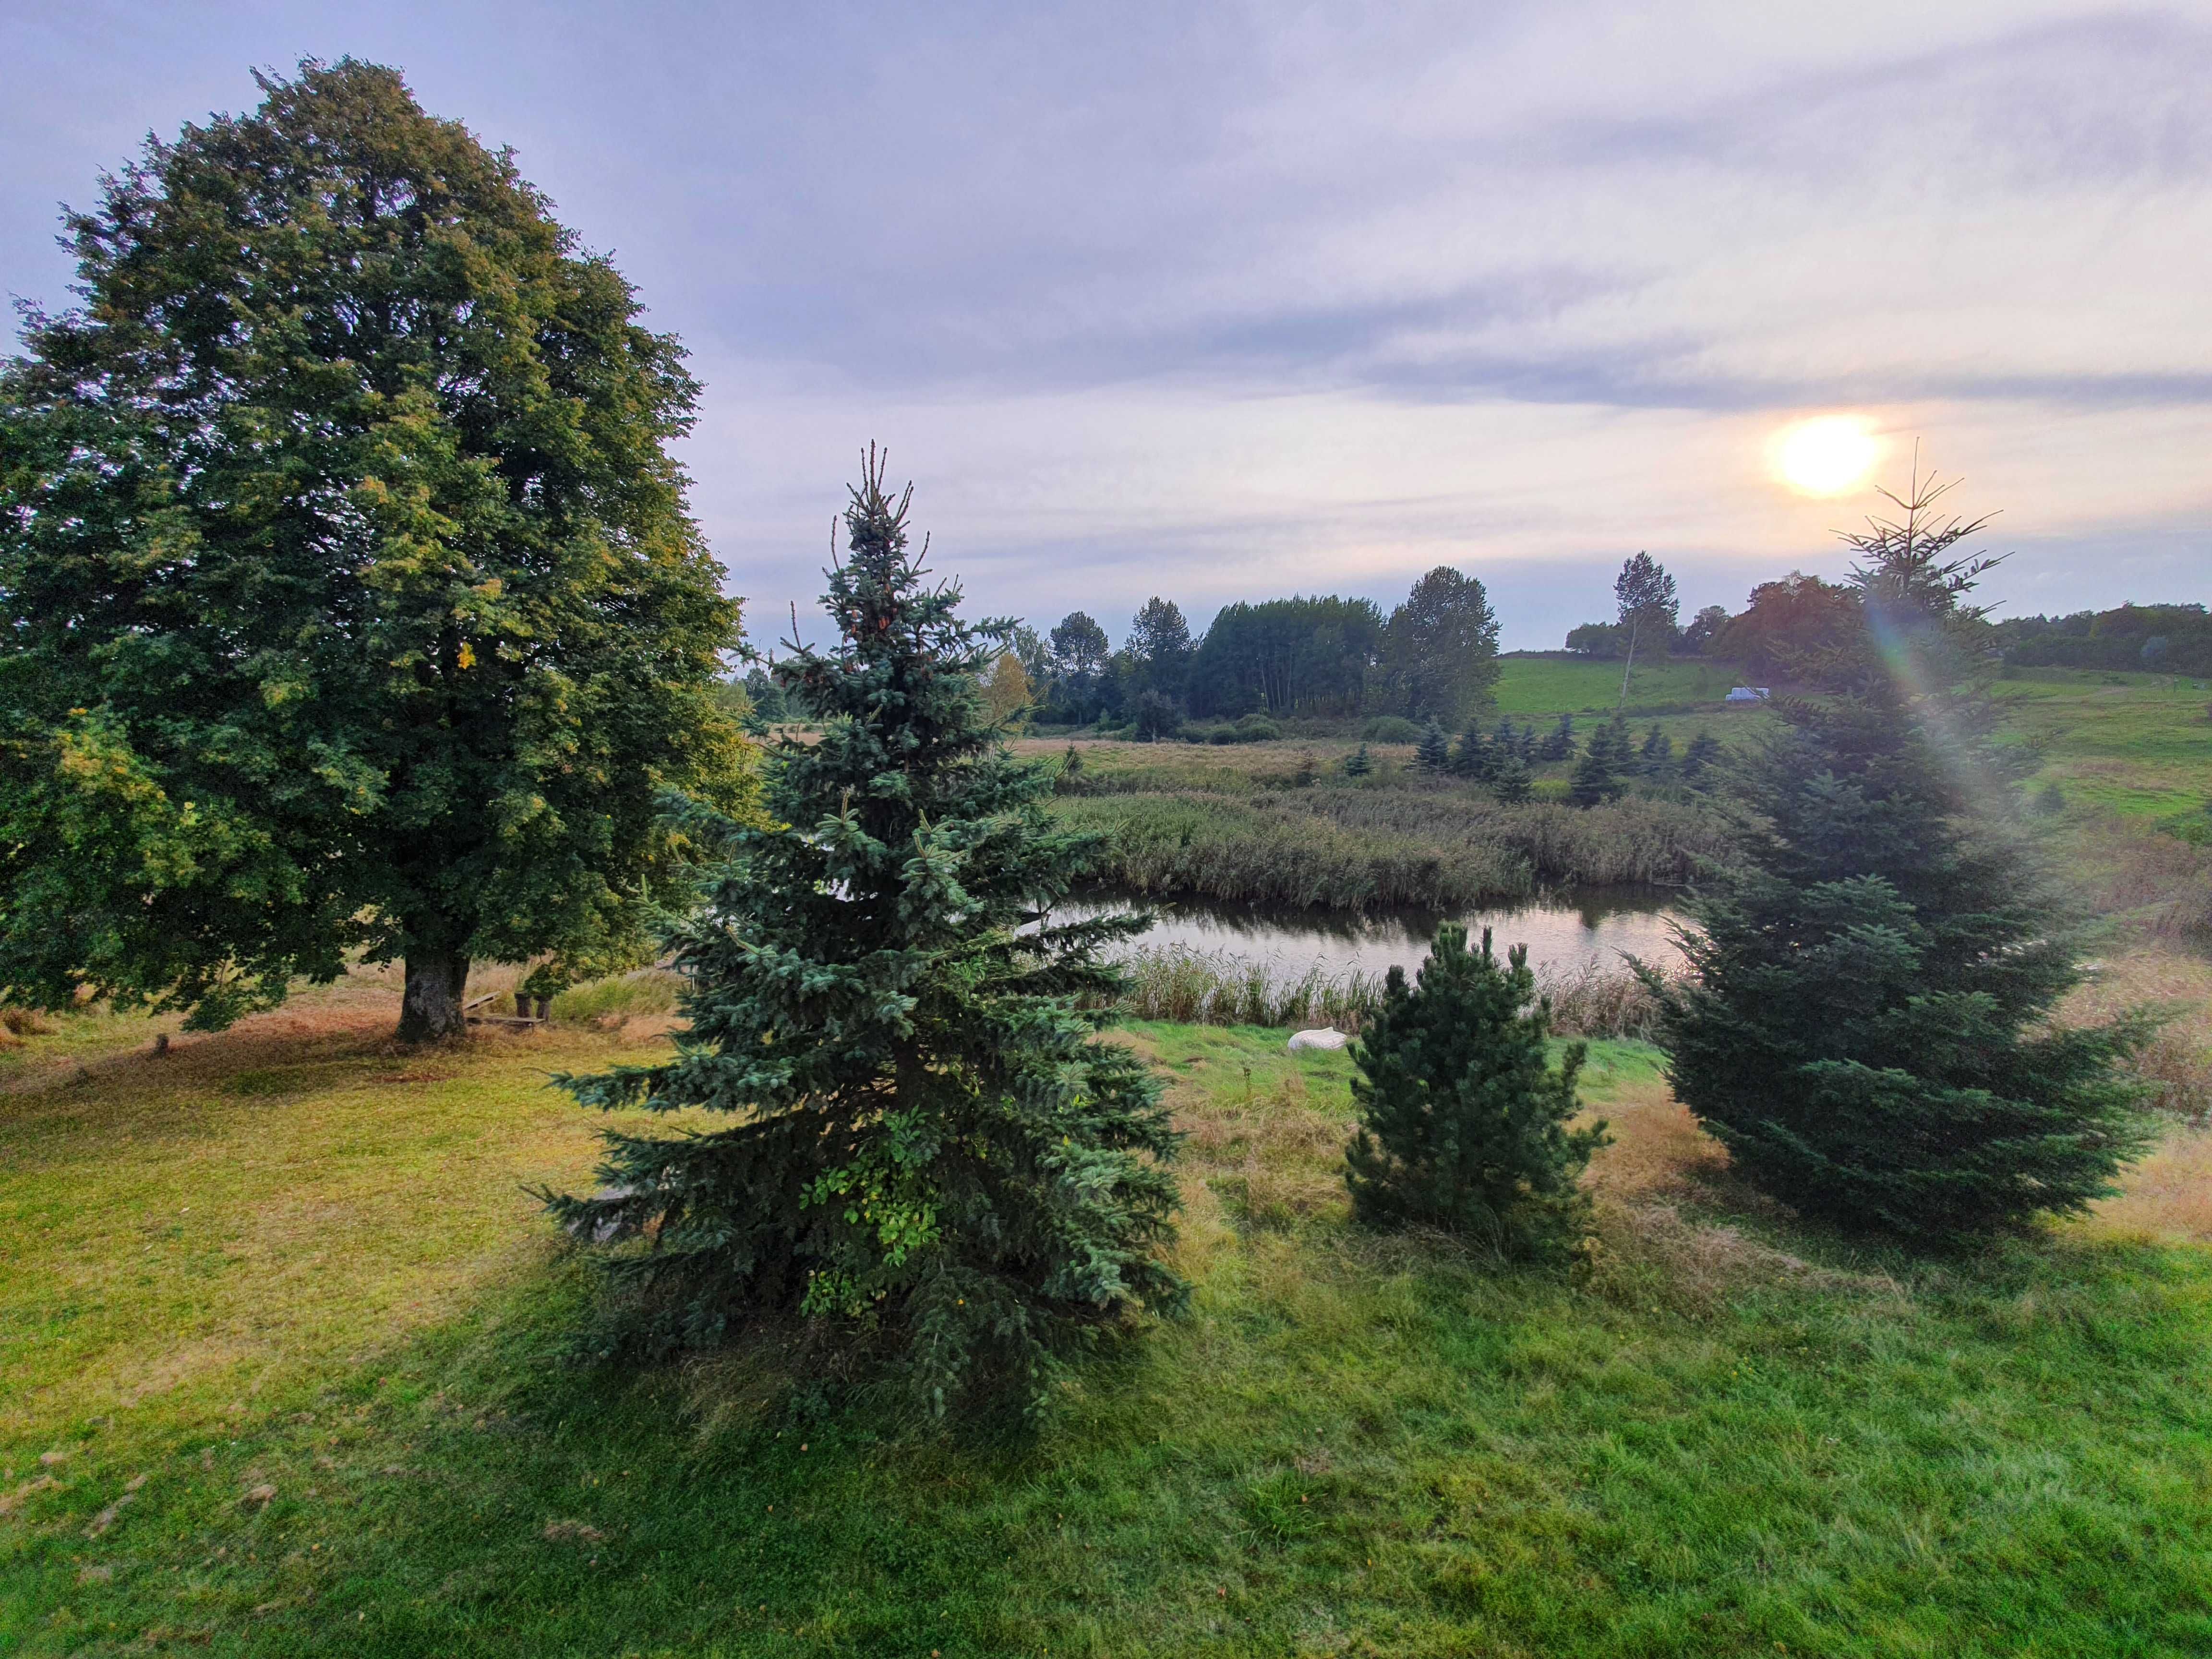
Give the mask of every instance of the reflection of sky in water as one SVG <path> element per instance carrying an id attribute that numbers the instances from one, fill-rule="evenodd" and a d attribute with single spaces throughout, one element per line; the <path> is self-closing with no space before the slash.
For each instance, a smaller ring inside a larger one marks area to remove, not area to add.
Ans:
<path id="1" fill-rule="evenodd" d="M 1355 969 L 1377 975 L 1396 963 L 1412 974 L 1423 963 L 1438 920 L 1464 921 L 1473 945 L 1488 926 L 1501 958 L 1510 945 L 1527 943 L 1532 967 L 1571 973 L 1594 961 L 1607 968 L 1620 966 L 1624 951 L 1657 966 L 1679 960 L 1669 929 L 1678 913 L 1650 904 L 1585 900 L 1582 902 L 1540 902 L 1472 911 L 1457 916 L 1272 913 L 1237 907 L 1177 904 L 1159 906 L 1153 927 L 1136 942 L 1138 947 L 1180 946 L 1259 962 L 1273 960 L 1301 969 L 1319 959 L 1332 971 Z M 1125 903 L 1110 902 L 1062 908 L 1062 915 L 1122 910 Z"/>

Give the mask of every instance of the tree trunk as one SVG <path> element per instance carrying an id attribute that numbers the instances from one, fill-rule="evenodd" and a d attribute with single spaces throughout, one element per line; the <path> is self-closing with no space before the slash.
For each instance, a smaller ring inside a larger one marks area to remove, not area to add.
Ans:
<path id="1" fill-rule="evenodd" d="M 398 1035 L 399 1041 L 412 1043 L 442 1041 L 465 1034 L 466 1024 L 463 1010 L 464 995 L 471 963 L 466 956 L 428 951 L 409 953 L 404 963 L 404 989 Z"/>
<path id="2" fill-rule="evenodd" d="M 1632 624 L 1628 643 L 1622 688 L 1618 709 L 1625 710 L 1626 696 L 1629 684 L 1629 675 L 1632 670 L 1638 629 L 1636 624 Z"/>

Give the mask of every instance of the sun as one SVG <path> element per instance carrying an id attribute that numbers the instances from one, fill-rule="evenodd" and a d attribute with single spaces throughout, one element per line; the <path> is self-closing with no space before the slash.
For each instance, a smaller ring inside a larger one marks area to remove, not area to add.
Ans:
<path id="1" fill-rule="evenodd" d="M 1782 481 L 1802 495 L 1831 497 L 1846 493 L 1867 479 L 1879 457 L 1881 447 L 1870 422 L 1861 416 L 1840 415 L 1817 417 L 1795 424 L 1778 434 L 1773 445 L 1774 466 Z"/>

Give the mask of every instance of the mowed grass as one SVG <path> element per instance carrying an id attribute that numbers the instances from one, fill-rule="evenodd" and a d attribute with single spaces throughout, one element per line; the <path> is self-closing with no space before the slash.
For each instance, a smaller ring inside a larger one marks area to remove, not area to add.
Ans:
<path id="1" fill-rule="evenodd" d="M 1622 703 L 1624 663 L 1582 659 L 1559 653 L 1516 653 L 1499 658 L 1501 672 L 1494 694 L 1498 710 L 1516 719 L 1565 714 L 1609 717 Z M 1723 702 L 1730 688 L 1745 683 L 1742 672 L 1733 664 L 1696 658 L 1640 658 L 1629 672 L 1625 711 L 1632 720 L 1640 714 L 1693 714 L 1705 713 L 1683 705 L 1711 704 L 1714 716 L 1758 718 L 1756 708 L 1729 708 Z"/>
<path id="2" fill-rule="evenodd" d="M 1586 1078 L 1620 1139 L 1596 1164 L 1601 1247 L 1578 1275 L 1504 1271 L 1442 1240 L 1371 1238 L 1348 1226 L 1337 1163 L 1352 1115 L 1345 1055 L 1284 1055 L 1280 1031 L 1140 1024 L 1129 1038 L 1164 1070 L 1188 1137 L 1181 1265 L 1194 1306 L 1073 1370 L 1045 1433 L 1030 1443 L 895 1441 L 871 1420 L 760 1404 L 755 1374 L 729 1364 L 617 1376 L 563 1358 L 592 1294 L 520 1187 L 589 1179 L 595 1121 L 543 1085 L 546 1071 L 650 1052 L 652 1024 L 503 1034 L 433 1055 L 391 1049 L 389 983 L 364 979 L 156 1060 L 144 1022 L 80 1021 L 8 1055 L 0 1128 L 0 1654 L 433 1655 L 2184 1655 L 2212 1645 L 2212 1291 L 2203 1211 L 2153 1182 L 2110 1214 L 1959 1261 L 1911 1264 L 1796 1233 L 1729 1187 L 1723 1158 L 1667 1097 L 1650 1048 L 1599 1043 Z M 2160 1170 L 2205 1168 L 2203 1135 L 2177 1129 Z"/>

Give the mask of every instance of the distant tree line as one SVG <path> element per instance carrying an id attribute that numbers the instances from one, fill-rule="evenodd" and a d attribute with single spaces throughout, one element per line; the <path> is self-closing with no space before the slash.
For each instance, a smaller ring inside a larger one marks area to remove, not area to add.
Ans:
<path id="1" fill-rule="evenodd" d="M 1318 595 L 1231 604 L 1197 636 L 1176 603 L 1155 595 L 1139 609 L 1118 649 L 1093 617 L 1074 611 L 1043 635 L 1025 626 L 1015 629 L 1006 657 L 1020 674 L 1036 716 L 1048 723 L 1132 722 L 1141 738 L 1172 735 L 1186 720 L 1391 714 L 1453 726 L 1487 705 L 1497 677 L 1498 622 L 1480 580 L 1440 566 L 1419 579 L 1403 602 L 1387 614 L 1370 599 Z"/>
<path id="2" fill-rule="evenodd" d="M 2060 617 L 2036 616 L 2008 619 L 1991 624 L 1990 634 L 2007 665 L 2162 672 L 2196 676 L 2212 674 L 2212 617 L 2203 604 L 2126 605 L 2100 612 L 2083 611 Z"/>

